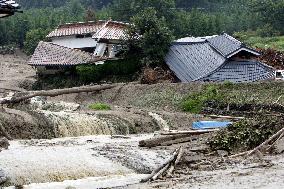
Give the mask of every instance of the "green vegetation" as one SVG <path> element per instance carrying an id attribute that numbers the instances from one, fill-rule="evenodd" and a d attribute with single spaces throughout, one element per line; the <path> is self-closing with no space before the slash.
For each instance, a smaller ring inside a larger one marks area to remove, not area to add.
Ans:
<path id="1" fill-rule="evenodd" d="M 132 78 L 135 73 L 139 71 L 141 67 L 140 63 L 137 59 L 131 58 L 133 59 L 126 59 L 114 61 L 106 61 L 104 64 L 100 65 L 85 65 L 77 66 L 76 69 L 76 73 L 79 77 L 80 81 L 83 83 L 89 83 L 93 82 L 95 83 L 100 81 L 106 77 L 108 76 L 112 76 L 118 78 L 122 77 L 126 77 L 128 79 L 125 81 L 131 81 L 136 78 Z"/>
<path id="2" fill-rule="evenodd" d="M 142 35 L 141 41 L 138 45 L 141 51 L 140 55 L 143 59 L 154 63 L 159 61 L 171 39 L 189 36 L 198 36 L 218 34 L 224 31 L 231 34 L 235 32 L 244 31 L 258 31 L 256 36 L 267 37 L 284 34 L 284 23 L 283 18 L 284 4 L 284 0 L 265 0 L 260 3 L 256 0 L 190 0 L 186 1 L 176 0 L 74 0 L 46 0 L 42 1 L 34 0 L 18 0 L 24 9 L 24 13 L 0 20 L 0 46 L 7 45 L 12 45 L 24 48 L 27 53 L 31 54 L 39 41 L 44 39 L 46 33 L 52 30 L 62 23 L 91 20 L 106 19 L 112 18 L 113 20 L 132 21 L 138 26 L 133 30 Z M 283 43 L 279 41 L 275 46 L 282 48 Z M 261 39 L 254 39 L 258 41 Z"/>
<path id="3" fill-rule="evenodd" d="M 272 48 L 277 50 L 284 51 L 284 36 L 265 37 L 257 36 L 259 35 L 255 32 L 237 32 L 239 33 L 235 33 L 235 36 L 239 38 L 240 40 L 249 45 L 256 48 L 264 48 L 262 49 Z"/>
<path id="4" fill-rule="evenodd" d="M 201 112 L 204 106 L 208 103 L 212 103 L 216 104 L 221 103 L 221 101 L 224 97 L 224 95 L 219 90 L 217 85 L 207 85 L 202 91 L 198 92 L 195 92 L 186 97 L 182 103 L 182 109 L 187 112 L 193 113 L 197 113 L 197 114 Z"/>
<path id="5" fill-rule="evenodd" d="M 101 103 L 97 103 L 89 105 L 89 109 L 96 110 L 111 110 L 111 107 L 109 105 Z"/>
<path id="6" fill-rule="evenodd" d="M 283 118 L 275 116 L 275 117 L 271 116 L 267 117 L 268 116 L 260 116 L 262 117 L 257 117 L 240 121 L 231 125 L 225 129 L 222 130 L 210 141 L 210 145 L 213 150 L 225 150 L 230 152 L 243 151 L 252 149 L 260 144 L 266 140 L 282 128 Z"/>

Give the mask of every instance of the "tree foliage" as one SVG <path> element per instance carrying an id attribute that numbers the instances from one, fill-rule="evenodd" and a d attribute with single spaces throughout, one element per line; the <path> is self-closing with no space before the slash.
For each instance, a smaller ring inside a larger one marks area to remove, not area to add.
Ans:
<path id="1" fill-rule="evenodd" d="M 24 13 L 15 15 L 8 18 L 0 19 L 0 46 L 5 45 L 11 45 L 18 46 L 25 49 L 28 54 L 32 52 L 38 40 L 43 40 L 47 31 L 51 31 L 59 25 L 67 22 L 86 21 L 101 19 L 106 20 L 110 18 L 114 20 L 139 22 L 144 23 L 148 20 L 151 21 L 156 20 L 154 28 L 159 25 L 162 34 L 173 34 L 174 38 L 178 38 L 190 36 L 198 36 L 218 34 L 224 31 L 231 34 L 237 32 L 250 30 L 255 31 L 261 36 L 284 35 L 284 0 L 262 0 L 261 3 L 257 0 L 153 0 L 39 0 L 18 0 L 24 9 Z M 153 41 L 160 43 L 159 40 L 165 40 L 165 44 L 168 44 L 168 37 L 164 35 L 158 36 L 159 32 L 154 33 L 159 29 L 153 29 L 146 32 L 141 39 L 144 40 L 144 46 L 142 41 L 139 48 L 144 48 L 144 53 L 149 53 L 152 58 L 157 59 L 154 55 L 161 56 L 160 52 L 156 53 L 152 52 L 153 48 L 147 47 L 145 41 L 149 40 L 147 44 L 153 45 Z M 153 19 L 147 16 L 139 19 L 144 12 L 152 10 L 156 12 Z"/>
<path id="2" fill-rule="evenodd" d="M 130 19 L 133 24 L 130 29 L 131 43 L 135 45 L 141 52 L 140 57 L 148 63 L 153 64 L 157 64 L 162 62 L 168 50 L 168 48 L 173 39 L 172 33 L 167 26 L 166 22 L 164 17 L 159 18 L 155 9 L 153 8 L 147 8 Z"/>

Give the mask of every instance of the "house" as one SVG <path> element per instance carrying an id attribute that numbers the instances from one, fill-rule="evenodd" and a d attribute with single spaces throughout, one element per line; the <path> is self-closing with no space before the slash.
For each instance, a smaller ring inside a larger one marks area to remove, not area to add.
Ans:
<path id="1" fill-rule="evenodd" d="M 63 71 L 67 68 L 73 67 L 84 64 L 102 64 L 106 60 L 114 60 L 119 58 L 118 55 L 123 49 L 124 45 L 123 44 L 127 37 L 126 30 L 129 24 L 110 20 L 108 21 L 69 23 L 58 26 L 57 28 L 48 34 L 46 38 L 48 42 L 41 41 L 36 48 L 34 53 L 29 62 L 29 65 L 36 67 L 38 73 L 45 74 L 53 74 Z"/>
<path id="2" fill-rule="evenodd" d="M 19 3 L 18 5 L 15 1 L 9 0 L 0 0 L 0 18 L 7 17 L 13 15 L 14 15 L 15 12 L 21 12 L 18 9 L 20 8 Z"/>
<path id="3" fill-rule="evenodd" d="M 194 38 L 192 37 L 183 38 L 176 41 L 172 44 L 168 53 L 165 59 L 166 63 L 169 67 L 182 82 L 205 81 L 209 81 L 220 82 L 224 81 L 239 82 L 253 82 L 255 81 L 272 79 L 274 76 L 274 69 L 267 65 L 257 61 L 257 57 L 260 56 L 260 53 L 248 47 L 244 44 L 226 33 L 220 35 L 201 37 Z"/>

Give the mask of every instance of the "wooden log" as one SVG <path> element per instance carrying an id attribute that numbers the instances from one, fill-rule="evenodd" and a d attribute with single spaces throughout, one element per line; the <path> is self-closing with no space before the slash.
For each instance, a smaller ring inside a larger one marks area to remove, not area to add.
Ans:
<path id="1" fill-rule="evenodd" d="M 158 146 L 162 144 L 164 142 L 170 141 L 182 138 L 188 137 L 188 135 L 168 135 L 170 136 L 165 136 L 157 137 L 145 140 L 139 141 L 139 146 L 142 147 L 153 147 Z"/>
<path id="2" fill-rule="evenodd" d="M 177 166 L 180 161 L 182 157 L 184 152 L 182 147 L 179 148 L 181 149 L 179 149 L 177 157 L 174 162 L 168 170 L 167 172 L 167 176 L 171 176 L 173 172 L 174 171 L 176 166 Z"/>
<path id="3" fill-rule="evenodd" d="M 277 133 L 272 136 L 267 140 L 252 150 L 253 151 L 248 152 L 247 156 L 249 156 L 253 154 L 258 151 L 260 151 L 263 147 L 267 145 L 272 141 L 276 139 L 284 132 L 284 128 L 282 128 L 282 129 L 277 132 Z"/>
<path id="4" fill-rule="evenodd" d="M 189 142 L 192 140 L 192 137 L 184 137 L 186 138 L 181 138 L 173 140 L 166 141 L 160 144 L 160 146 L 169 146 L 174 144 L 178 144 L 182 143 Z"/>
<path id="5" fill-rule="evenodd" d="M 213 132 L 219 131 L 219 129 L 212 129 L 208 130 L 198 130 L 182 131 L 173 131 L 159 133 L 162 135 L 198 135 L 205 134 Z"/>
<path id="6" fill-rule="evenodd" d="M 271 151 L 277 143 L 279 141 L 284 137 L 284 132 L 277 138 L 279 139 L 275 140 L 275 142 L 269 147 L 267 151 Z"/>
<path id="7" fill-rule="evenodd" d="M 260 152 L 262 148 L 263 148 L 269 144 L 271 142 L 278 139 L 284 132 L 284 128 L 282 128 L 282 129 L 277 132 L 277 133 L 272 136 L 267 140 L 265 141 L 261 144 L 252 150 L 240 153 L 235 155 L 230 156 L 228 157 L 233 158 L 243 156 L 247 156 L 247 157 L 257 152 Z"/>
<path id="8" fill-rule="evenodd" d="M 228 119 L 237 120 L 245 119 L 245 117 L 237 117 L 229 116 L 215 115 L 208 115 L 206 116 L 214 119 L 220 118 L 224 119 Z"/>
<path id="9" fill-rule="evenodd" d="M 140 181 L 142 183 L 150 181 L 154 176 L 157 177 L 156 175 L 159 174 L 158 177 L 160 174 L 160 172 L 161 170 L 166 171 L 165 168 L 166 167 L 168 167 L 170 163 L 176 159 L 178 154 L 179 149 L 176 149 L 171 157 L 163 164 L 156 169 L 152 171 L 152 173 L 148 176 Z"/>
<path id="10" fill-rule="evenodd" d="M 46 96 L 53 97 L 66 94 L 80 93 L 83 92 L 92 92 L 104 90 L 113 88 L 119 86 L 118 84 L 107 84 L 105 85 L 87 86 L 70 88 L 60 89 L 49 90 L 35 91 L 30 91 L 23 95 L 24 96 L 20 96 L 21 94 L 22 93 L 17 93 L 10 99 L 0 100 L 0 104 L 12 104 L 21 102 L 37 96 Z"/>

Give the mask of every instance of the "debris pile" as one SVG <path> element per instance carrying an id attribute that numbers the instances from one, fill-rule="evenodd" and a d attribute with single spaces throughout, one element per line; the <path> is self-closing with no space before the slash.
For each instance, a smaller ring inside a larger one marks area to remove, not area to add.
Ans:
<path id="1" fill-rule="evenodd" d="M 226 128 L 220 131 L 214 136 L 210 142 L 210 145 L 213 150 L 225 150 L 231 153 L 250 150 L 255 148 L 267 140 L 272 136 L 283 128 L 283 121 L 284 121 L 282 116 L 258 116 L 253 118 L 248 118 L 235 123 Z M 281 137 L 278 134 L 277 137 Z M 271 144 L 270 142 L 266 145 Z"/>
<path id="2" fill-rule="evenodd" d="M 148 67 L 146 67 L 143 71 L 141 81 L 142 84 L 152 84 L 161 83 L 165 82 L 172 83 L 175 81 L 175 77 L 174 76 L 170 70 L 166 70 L 160 67 L 157 67 L 153 69 Z"/>
<path id="3" fill-rule="evenodd" d="M 14 54 L 15 53 L 15 49 L 13 47 L 5 46 L 0 46 L 0 54 L 3 55 L 10 54 Z"/>
<path id="4" fill-rule="evenodd" d="M 259 49 L 262 55 L 259 58 L 260 61 L 269 65 L 275 68 L 280 70 L 284 69 L 284 53 L 280 51 L 278 51 L 270 48 L 268 49 Z"/>

